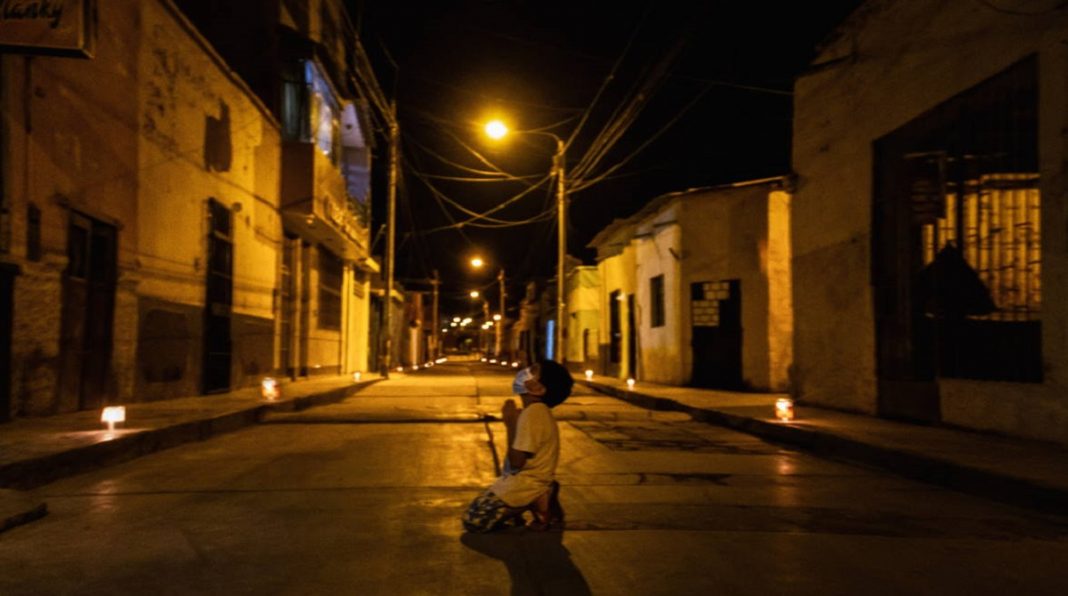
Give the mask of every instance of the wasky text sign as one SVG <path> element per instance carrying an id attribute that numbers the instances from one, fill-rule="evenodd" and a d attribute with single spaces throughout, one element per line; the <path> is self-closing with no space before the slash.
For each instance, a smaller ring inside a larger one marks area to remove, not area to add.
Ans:
<path id="1" fill-rule="evenodd" d="M 0 51 L 50 55 L 91 56 L 95 32 L 96 5 L 94 0 L 0 0 Z"/>

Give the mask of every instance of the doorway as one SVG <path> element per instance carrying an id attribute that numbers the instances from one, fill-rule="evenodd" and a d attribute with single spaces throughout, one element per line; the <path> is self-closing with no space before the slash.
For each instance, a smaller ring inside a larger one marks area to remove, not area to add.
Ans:
<path id="1" fill-rule="evenodd" d="M 741 286 L 740 279 L 691 283 L 691 316 L 693 365 L 691 379 L 691 385 L 699 387 L 739 390 L 743 388 L 742 355 L 743 340 Z"/>
<path id="2" fill-rule="evenodd" d="M 233 267 L 232 214 L 226 207 L 212 198 L 208 203 L 209 211 L 208 257 L 207 262 L 203 346 L 203 392 L 207 394 L 229 391 L 231 383 L 232 342 L 231 338 L 233 290 Z"/>
<path id="3" fill-rule="evenodd" d="M 117 276 L 117 227 L 71 211 L 68 229 L 68 265 L 63 277 L 63 294 L 60 355 L 60 406 L 61 410 L 76 409 L 96 409 L 108 403 L 114 389 L 110 382 L 114 307 Z"/>
<path id="4" fill-rule="evenodd" d="M 622 343 L 622 326 L 620 302 L 621 293 L 618 289 L 609 293 L 609 332 L 608 363 L 605 372 L 610 376 L 617 376 L 620 372 L 621 353 Z"/>
<path id="5" fill-rule="evenodd" d="M 639 350 L 637 341 L 636 308 L 635 295 L 630 293 L 627 297 L 627 318 L 628 330 L 627 334 L 628 348 L 627 358 L 628 362 L 628 373 L 629 377 L 637 379 L 638 375 Z"/>

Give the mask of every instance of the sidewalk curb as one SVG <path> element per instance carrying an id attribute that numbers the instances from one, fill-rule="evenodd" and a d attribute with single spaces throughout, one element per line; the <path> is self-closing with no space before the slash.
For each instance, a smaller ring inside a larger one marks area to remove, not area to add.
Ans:
<path id="1" fill-rule="evenodd" d="M 273 411 L 297 411 L 338 401 L 382 380 L 371 379 L 354 384 L 273 403 L 253 403 L 234 411 L 202 419 L 179 423 L 168 426 L 120 435 L 111 440 L 8 464 L 0 467 L 0 488 L 27 490 L 41 486 L 62 478 L 120 463 L 187 443 L 199 441 L 257 424 L 266 413 Z"/>
<path id="2" fill-rule="evenodd" d="M 719 425 L 776 442 L 794 446 L 821 457 L 866 465 L 919 481 L 1045 513 L 1068 515 L 1068 491 L 1027 479 L 972 467 L 925 454 L 880 446 L 798 424 L 786 424 L 734 414 L 714 409 L 686 405 L 672 399 L 655 396 L 582 379 L 575 381 L 592 389 L 647 409 L 684 412 L 699 421 Z"/>
<path id="3" fill-rule="evenodd" d="M 29 496 L 14 490 L 0 489 L 0 533 L 31 522 L 45 516 L 48 512 L 47 504 L 33 499 Z"/>

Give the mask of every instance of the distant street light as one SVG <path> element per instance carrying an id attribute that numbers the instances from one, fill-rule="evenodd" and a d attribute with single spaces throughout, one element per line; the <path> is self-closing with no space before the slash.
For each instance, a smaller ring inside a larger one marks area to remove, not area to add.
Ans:
<path id="1" fill-rule="evenodd" d="M 475 268 L 481 268 L 484 264 L 483 258 L 476 256 L 472 258 L 471 257 L 470 262 L 471 266 Z"/>
<path id="2" fill-rule="evenodd" d="M 472 290 L 469 295 L 472 299 L 476 299 L 480 297 L 480 292 L 477 290 Z"/>
<path id="3" fill-rule="evenodd" d="M 567 243 L 566 229 L 567 225 L 567 199 L 565 165 L 566 144 L 559 136 L 544 130 L 515 131 L 519 134 L 541 135 L 553 138 L 555 145 L 551 175 L 556 179 L 556 198 L 558 237 L 557 286 L 557 310 L 552 343 L 554 350 L 553 359 L 561 363 L 565 362 L 564 335 L 563 330 L 566 322 L 565 291 L 564 292 Z M 511 132 L 501 120 L 492 120 L 485 125 L 485 132 L 490 138 L 500 139 Z"/>

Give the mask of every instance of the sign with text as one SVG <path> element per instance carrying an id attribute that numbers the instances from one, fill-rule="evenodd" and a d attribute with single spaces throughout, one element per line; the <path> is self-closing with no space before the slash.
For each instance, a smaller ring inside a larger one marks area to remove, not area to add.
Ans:
<path id="1" fill-rule="evenodd" d="M 95 35 L 96 0 L 0 0 L 0 52 L 91 57 Z"/>

